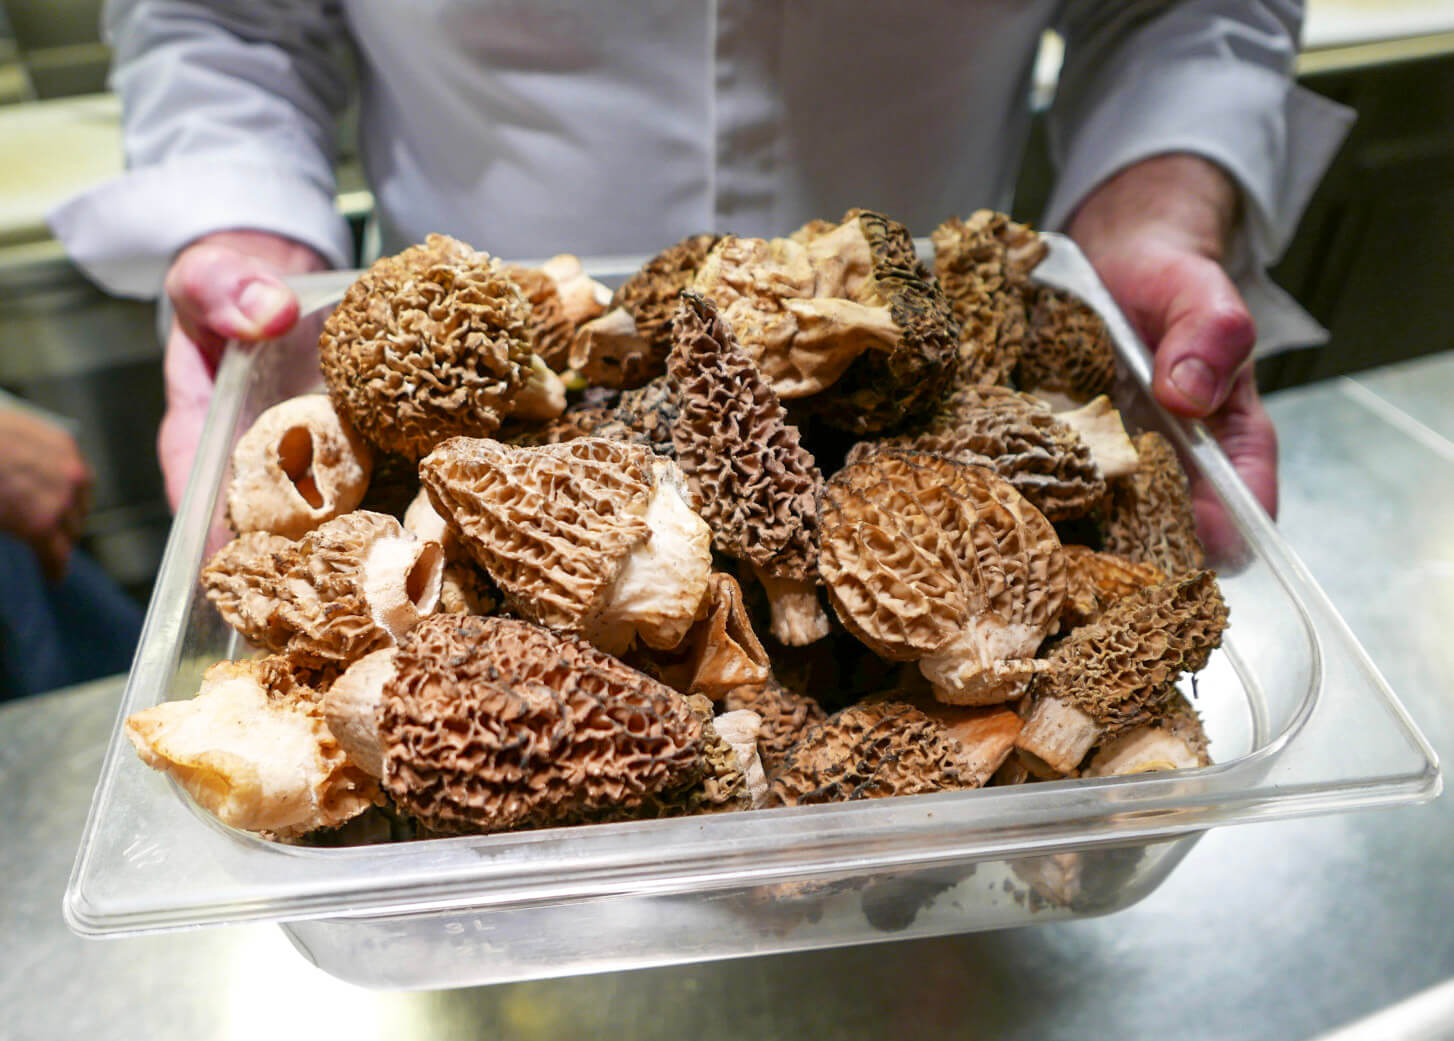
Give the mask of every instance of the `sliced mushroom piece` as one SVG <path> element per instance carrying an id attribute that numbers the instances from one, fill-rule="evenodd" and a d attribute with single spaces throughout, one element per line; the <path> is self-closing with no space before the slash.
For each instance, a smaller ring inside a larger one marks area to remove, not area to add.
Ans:
<path id="1" fill-rule="evenodd" d="M 671 462 L 657 459 L 642 446 L 597 438 L 581 438 L 553 446 L 517 447 L 486 439 L 460 438 L 444 443 L 421 462 L 421 478 L 435 506 L 520 615 L 545 626 L 583 635 L 611 653 L 622 653 L 638 639 L 661 650 L 676 647 L 693 623 L 708 587 L 711 531 L 687 503 L 684 478 Z"/>
<path id="2" fill-rule="evenodd" d="M 372 470 L 372 451 L 347 422 L 341 420 L 326 395 L 314 394 L 288 399 L 264 411 L 237 442 L 232 455 L 232 476 L 227 493 L 228 520 L 236 532 L 265 531 L 295 539 L 322 523 L 356 508 L 364 498 Z"/>
<path id="3" fill-rule="evenodd" d="M 374 780 L 351 763 L 326 724 L 313 691 L 285 682 L 291 672 L 264 661 L 218 662 L 207 670 L 198 693 L 192 699 L 162 703 L 129 716 L 123 729 L 144 763 L 173 777 L 196 802 L 228 826 L 290 839 L 320 828 L 335 827 L 365 812 L 379 796 Z"/>
<path id="4" fill-rule="evenodd" d="M 703 720 L 681 695 L 639 673 L 580 639 L 514 619 L 437 615 L 420 624 L 398 650 L 395 676 L 386 684 L 377 723 L 384 754 L 384 786 L 401 808 L 440 833 L 487 832 L 634 816 L 680 798 L 705 777 L 708 737 Z"/>
<path id="5" fill-rule="evenodd" d="M 537 418 L 556 400 L 564 404 L 548 368 L 534 363 L 528 301 L 497 260 L 447 236 L 431 235 L 425 244 L 377 261 L 351 286 L 326 322 L 319 343 L 320 366 L 335 406 L 374 447 L 418 460 L 439 442 L 456 435 L 488 436 L 520 405 Z"/>
<path id="6" fill-rule="evenodd" d="M 228 623 L 253 642 L 305 665 L 348 662 L 370 651 L 396 643 L 419 619 L 433 612 L 439 596 L 443 558 L 439 544 L 417 539 L 390 516 L 358 510 L 322 524 L 296 542 L 264 533 L 246 533 L 226 545 L 206 564 L 201 575 L 206 594 Z"/>
<path id="7" fill-rule="evenodd" d="M 1096 621 L 1074 631 L 1049 653 L 1049 668 L 1035 679 L 1032 689 L 1033 707 L 1016 744 L 1029 769 L 1041 775 L 1066 775 L 1077 769 L 1088 751 L 1103 739 L 1148 720 L 1176 693 L 1175 683 L 1182 673 L 1199 671 L 1219 644 L 1227 622 L 1227 610 L 1211 571 L 1194 572 L 1130 592 L 1106 609 Z"/>
<path id="8" fill-rule="evenodd" d="M 674 345 L 668 360 L 668 377 L 680 410 L 671 431 L 677 461 L 686 475 L 719 551 L 751 564 L 768 593 L 772 609 L 772 632 L 781 642 L 798 647 L 824 637 L 829 623 L 817 593 L 816 500 L 822 476 L 774 392 L 738 342 L 730 325 L 710 301 L 690 291 L 683 294 L 674 329 Z"/>
<path id="9" fill-rule="evenodd" d="M 489 614 L 498 608 L 498 596 L 488 577 L 472 559 L 466 547 L 434 508 L 426 490 L 421 489 L 405 511 L 403 526 L 421 539 L 439 543 L 444 554 L 438 610 L 447 613 Z"/>
<path id="10" fill-rule="evenodd" d="M 952 704 L 994 704 L 1020 696 L 1031 677 L 1048 666 L 1034 654 L 1056 623 L 1066 589 L 1066 565 L 1053 526 L 1011 486 L 989 470 L 923 452 L 881 451 L 840 471 L 827 483 L 820 505 L 820 570 L 835 612 L 844 625 L 876 653 L 894 661 L 917 661 L 939 700 Z"/>

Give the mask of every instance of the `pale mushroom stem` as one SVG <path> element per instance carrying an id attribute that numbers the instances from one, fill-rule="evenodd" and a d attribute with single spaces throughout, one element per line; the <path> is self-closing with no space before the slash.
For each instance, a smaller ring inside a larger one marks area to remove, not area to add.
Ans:
<path id="1" fill-rule="evenodd" d="M 770 632 L 778 641 L 788 646 L 805 646 L 827 636 L 829 632 L 829 620 L 818 596 L 817 585 L 809 581 L 774 576 L 753 564 L 753 571 L 767 593 L 771 614 Z"/>
<path id="2" fill-rule="evenodd" d="M 372 544 L 364 561 L 362 581 L 363 592 L 374 620 L 396 642 L 421 618 L 433 612 L 438 602 L 442 581 L 444 555 L 438 543 L 421 541 L 411 536 L 404 538 L 380 538 Z"/>
<path id="3" fill-rule="evenodd" d="M 558 417 L 564 412 L 566 405 L 566 390 L 564 382 L 538 355 L 531 355 L 531 370 L 527 379 L 511 401 L 511 414 L 527 421 L 544 421 Z"/>
<path id="4" fill-rule="evenodd" d="M 1113 776 L 1194 768 L 1201 765 L 1196 749 L 1182 736 L 1164 727 L 1149 725 L 1141 725 L 1118 735 L 1099 750 L 1086 771 L 1085 776 Z"/>
<path id="5" fill-rule="evenodd" d="M 1088 447 L 1093 460 L 1104 476 L 1109 478 L 1126 476 L 1137 471 L 1139 456 L 1126 431 L 1118 411 L 1114 409 L 1106 395 L 1099 395 L 1079 409 L 1055 413 L 1056 419 L 1070 427 Z"/>
<path id="6" fill-rule="evenodd" d="M 920 670 L 933 686 L 935 697 L 942 702 L 955 705 L 985 705 L 1002 703 L 1022 695 L 1031 677 L 1048 666 L 1044 660 L 1020 656 L 1018 645 L 1024 640 L 1011 639 L 1007 642 L 983 635 L 975 626 L 968 626 L 933 654 L 919 660 Z"/>
<path id="7" fill-rule="evenodd" d="M 1093 718 L 1069 702 L 1055 698 L 1042 697 L 1037 701 L 1016 742 L 1021 758 L 1032 773 L 1042 777 L 1066 776 L 1073 773 L 1101 735 L 1101 727 Z"/>
<path id="8" fill-rule="evenodd" d="M 385 685 L 394 674 L 397 648 L 388 648 L 365 655 L 354 663 L 337 678 L 322 698 L 324 717 L 330 730 L 350 761 L 374 778 L 382 778 L 384 771 L 384 755 L 378 727 L 378 713 Z"/>

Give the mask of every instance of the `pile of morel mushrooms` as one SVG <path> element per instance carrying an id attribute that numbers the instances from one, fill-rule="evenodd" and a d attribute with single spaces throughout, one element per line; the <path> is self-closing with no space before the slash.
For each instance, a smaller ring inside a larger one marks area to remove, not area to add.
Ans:
<path id="1" fill-rule="evenodd" d="M 1170 445 L 1155 432 L 1129 435 L 1107 397 L 1117 366 L 1101 319 L 1080 301 L 1028 280 L 1045 249 L 1035 232 L 989 211 L 936 228 L 934 271 L 920 263 L 905 227 L 860 209 L 774 240 L 699 235 L 664 250 L 612 294 L 568 255 L 522 270 L 442 235 L 375 264 L 346 292 L 318 343 L 325 393 L 285 400 L 264 413 L 235 446 L 226 508 L 237 537 L 208 561 L 200 577 L 209 600 L 259 655 L 212 666 L 196 696 L 133 714 L 125 728 L 138 752 L 227 824 L 280 839 L 355 842 L 760 808 L 1207 765 L 1207 740 L 1177 680 L 1204 667 L 1228 616 L 1195 534 L 1185 476 Z"/>

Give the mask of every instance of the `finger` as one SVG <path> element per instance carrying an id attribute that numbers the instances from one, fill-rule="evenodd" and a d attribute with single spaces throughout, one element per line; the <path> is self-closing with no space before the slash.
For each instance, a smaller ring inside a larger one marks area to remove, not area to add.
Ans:
<path id="1" fill-rule="evenodd" d="M 158 453 L 169 503 L 174 512 L 178 507 L 201 435 L 214 385 L 212 375 L 204 360 L 192 346 L 177 322 L 168 340 L 164 364 L 166 407 L 158 432 Z"/>
<path id="2" fill-rule="evenodd" d="M 166 291 L 173 304 L 178 322 L 191 341 L 209 355 L 214 355 L 224 339 L 257 340 L 280 335 L 296 321 L 298 310 L 296 296 L 274 273 L 269 265 L 221 243 L 203 243 L 184 250 L 166 277 Z"/>
<path id="3" fill-rule="evenodd" d="M 1255 324 L 1234 285 L 1218 265 L 1200 258 L 1192 258 L 1171 276 L 1174 282 L 1166 301 L 1164 331 L 1156 348 L 1153 390 L 1163 405 L 1180 414 L 1199 417 L 1211 415 L 1226 402 L 1237 372 L 1250 355 L 1255 339 Z"/>
<path id="4" fill-rule="evenodd" d="M 1233 464 L 1239 475 L 1257 500 L 1271 517 L 1276 517 L 1278 509 L 1277 440 L 1275 427 L 1259 396 L 1251 368 L 1246 366 L 1236 377 L 1232 391 L 1224 408 L 1208 419 L 1207 426 Z"/>
<path id="5" fill-rule="evenodd" d="M 71 540 L 60 530 L 53 530 L 35 540 L 32 544 L 42 571 L 51 582 L 58 582 L 64 577 L 67 567 L 72 546 Z"/>

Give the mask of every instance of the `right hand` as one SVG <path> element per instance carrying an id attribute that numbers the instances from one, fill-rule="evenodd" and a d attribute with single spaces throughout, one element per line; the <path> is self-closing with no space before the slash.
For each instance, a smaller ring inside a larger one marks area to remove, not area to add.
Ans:
<path id="1" fill-rule="evenodd" d="M 262 231 L 237 230 L 212 233 L 195 240 L 179 253 L 166 276 L 165 289 L 175 313 L 166 346 L 164 368 L 166 407 L 158 435 L 158 451 L 169 501 L 174 511 L 178 505 L 195 455 L 224 347 L 229 339 L 248 342 L 274 338 L 286 332 L 298 319 L 298 301 L 282 277 L 328 268 L 327 261 L 312 249 L 286 237 Z"/>
<path id="2" fill-rule="evenodd" d="M 21 410 L 0 408 L 0 527 L 31 546 L 45 575 L 55 582 L 63 576 L 73 544 L 79 535 L 91 502 L 92 474 L 72 437 L 64 429 Z"/>

